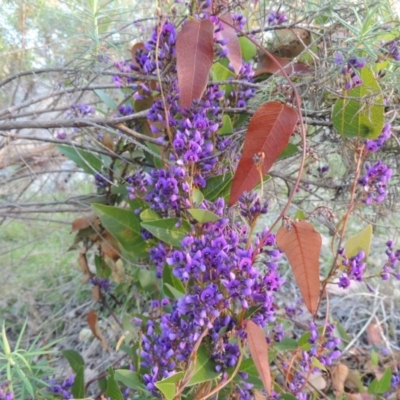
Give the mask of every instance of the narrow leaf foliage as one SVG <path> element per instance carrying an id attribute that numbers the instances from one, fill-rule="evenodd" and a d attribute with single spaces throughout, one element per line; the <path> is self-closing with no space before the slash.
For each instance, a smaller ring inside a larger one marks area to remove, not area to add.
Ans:
<path id="1" fill-rule="evenodd" d="M 286 255 L 292 268 L 295 279 L 299 287 L 305 303 L 310 313 L 315 313 L 318 306 L 320 290 L 319 265 L 319 260 L 322 242 L 321 235 L 316 231 L 312 225 L 304 221 L 291 223 L 290 227 L 282 226 L 278 231 L 276 238 L 278 247 L 282 249 Z"/>
<path id="2" fill-rule="evenodd" d="M 214 26 L 211 21 L 206 19 L 201 21 L 193 20 L 186 21 L 177 36 L 176 49 L 178 83 L 180 95 L 180 102 L 182 107 L 189 107 L 194 99 L 200 99 L 206 88 L 208 82 L 210 70 L 212 66 L 214 54 L 213 43 Z"/>
<path id="3" fill-rule="evenodd" d="M 264 153 L 264 161 L 262 167 L 262 175 L 266 174 L 287 145 L 298 120 L 298 115 L 294 109 L 278 102 L 268 102 L 258 108 L 252 118 L 246 134 L 243 152 L 233 180 L 230 195 L 229 205 L 233 205 L 239 198 L 243 192 L 252 190 L 260 181 L 260 174 L 254 162 L 254 158 L 257 154 Z"/>
<path id="4" fill-rule="evenodd" d="M 272 383 L 270 370 L 268 360 L 268 345 L 264 334 L 260 327 L 250 320 L 247 321 L 246 329 L 250 353 L 258 372 L 266 390 L 268 394 L 271 394 Z"/>

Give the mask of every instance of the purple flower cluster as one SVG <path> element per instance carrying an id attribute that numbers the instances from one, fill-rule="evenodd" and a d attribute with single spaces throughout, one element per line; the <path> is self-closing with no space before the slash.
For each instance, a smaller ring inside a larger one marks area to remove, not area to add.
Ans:
<path id="1" fill-rule="evenodd" d="M 173 269 L 173 274 L 188 286 L 187 293 L 172 303 L 170 313 L 164 312 L 160 317 L 159 330 L 153 319 L 147 322 L 142 344 L 141 358 L 143 367 L 149 369 L 144 378 L 147 388 L 155 393 L 155 382 L 174 373 L 178 364 L 187 363 L 196 342 L 204 330 L 208 329 L 210 355 L 216 364 L 216 370 L 221 372 L 236 365 L 240 352 L 238 344 L 229 339 L 230 335 L 244 337 L 244 333 L 236 316 L 253 306 L 259 307 L 250 318 L 262 327 L 275 320 L 275 310 L 273 293 L 279 289 L 283 282 L 277 271 L 277 260 L 280 256 L 280 252 L 274 249 L 276 237 L 269 235 L 262 244 L 260 237 L 266 237 L 265 232 L 257 237 L 255 245 L 258 250 L 246 247 L 248 232 L 247 228 L 238 224 L 232 226 L 229 219 L 223 218 L 215 222 L 203 224 L 201 235 L 189 235 L 182 242 L 182 249 L 169 251 L 163 244 L 156 249 L 152 249 L 151 256 L 153 260 L 166 261 Z M 274 335 L 279 339 L 283 332 L 277 325 L 274 329 Z M 220 213 L 224 207 L 223 199 L 219 199 L 217 207 Z M 257 264 L 252 260 L 257 256 Z"/>
<path id="2" fill-rule="evenodd" d="M 388 50 L 388 55 L 396 61 L 400 61 L 400 45 L 398 40 L 393 40 L 395 41 L 390 42 Z"/>
<path id="3" fill-rule="evenodd" d="M 10 386 L 9 382 L 7 382 L 5 383 L 0 385 L 0 400 L 12 400 L 14 399 L 14 395 L 13 392 L 9 391 L 9 386 Z"/>
<path id="4" fill-rule="evenodd" d="M 339 254 L 342 258 L 341 262 L 343 267 L 344 267 L 344 271 L 340 277 L 339 280 L 338 286 L 342 288 L 346 288 L 350 286 L 350 281 L 352 280 L 359 281 L 363 281 L 363 274 L 366 268 L 365 259 L 365 252 L 361 251 L 355 256 L 348 258 L 345 255 L 344 249 L 340 249 Z"/>
<path id="5" fill-rule="evenodd" d="M 400 249 L 396 250 L 393 249 L 393 242 L 394 241 L 390 240 L 386 243 L 387 249 L 386 251 L 387 259 L 382 269 L 380 274 L 382 279 L 387 281 L 390 277 L 390 275 L 394 276 L 397 280 L 400 280 L 400 273 L 397 272 L 397 268 L 396 268 L 400 260 Z"/>
<path id="6" fill-rule="evenodd" d="M 239 202 L 240 214 L 246 219 L 250 226 L 254 223 L 261 214 L 266 214 L 268 211 L 268 201 L 265 201 L 264 204 L 261 204 L 261 200 L 257 193 L 253 192 L 245 192 L 239 197 Z"/>
<path id="7" fill-rule="evenodd" d="M 357 58 L 359 57 L 351 57 L 345 64 L 342 68 L 341 73 L 346 77 L 345 90 L 349 90 L 357 86 L 359 86 L 363 83 L 356 71 L 365 67 L 366 63 L 366 59 L 363 57 Z M 341 52 L 337 52 L 334 57 L 335 63 L 339 65 L 343 64 L 344 60 Z"/>
<path id="8" fill-rule="evenodd" d="M 386 198 L 387 194 L 388 186 L 387 184 L 390 179 L 392 175 L 392 170 L 384 164 L 380 160 L 371 165 L 368 163 L 365 164 L 366 174 L 357 181 L 363 188 L 366 194 L 364 201 L 367 205 L 371 205 L 374 202 L 380 203 Z"/>
<path id="9" fill-rule="evenodd" d="M 90 283 L 94 286 L 95 286 L 99 287 L 102 291 L 107 293 L 111 291 L 113 285 L 112 284 L 108 279 L 102 279 L 98 277 L 93 277 L 89 279 L 89 283 Z"/>
<path id="10" fill-rule="evenodd" d="M 151 181 L 148 174 L 141 170 L 138 170 L 132 175 L 126 178 L 127 188 L 128 194 L 130 199 L 133 200 L 138 197 L 138 198 L 142 198 L 146 194 L 147 190 L 147 186 L 149 185 Z"/>
<path id="11" fill-rule="evenodd" d="M 72 375 L 68 378 L 61 382 L 57 380 L 52 379 L 47 383 L 49 384 L 48 391 L 51 393 L 61 396 L 63 400 L 71 399 L 75 398 L 74 397 L 70 391 L 74 383 L 75 377 L 75 375 Z"/>
<path id="12" fill-rule="evenodd" d="M 109 184 L 109 178 L 98 172 L 94 175 L 95 183 L 96 187 L 100 190 L 107 188 Z"/>
<path id="13" fill-rule="evenodd" d="M 79 104 L 73 104 L 70 106 L 70 110 L 66 111 L 67 116 L 71 118 L 80 118 L 92 115 L 94 112 L 94 107 L 88 105 L 83 103 Z"/>
<path id="14" fill-rule="evenodd" d="M 391 136 L 392 134 L 391 130 L 391 126 L 388 122 L 383 128 L 381 135 L 377 138 L 373 140 L 366 139 L 365 146 L 367 150 L 371 152 L 375 152 L 379 150 L 383 145 Z"/>
<path id="15" fill-rule="evenodd" d="M 341 352 L 335 348 L 341 343 L 340 339 L 334 337 L 334 324 L 328 324 L 325 328 L 322 335 L 320 334 L 314 322 L 310 322 L 310 335 L 309 342 L 312 346 L 308 351 L 304 350 L 297 354 L 296 364 L 300 367 L 293 373 L 292 381 L 288 383 L 288 388 L 295 394 L 297 399 L 307 399 L 307 394 L 302 391 L 306 383 L 308 376 L 312 373 L 319 372 L 318 368 L 314 366 L 313 359 L 316 358 L 323 366 L 331 366 L 340 356 Z M 283 366 L 288 369 L 289 365 L 287 364 Z"/>
<path id="16" fill-rule="evenodd" d="M 186 179 L 187 174 L 184 168 L 179 166 L 173 166 L 168 169 L 154 169 L 150 172 L 149 183 L 151 185 L 144 200 L 149 203 L 151 208 L 164 216 L 169 216 L 172 212 L 177 216 L 179 216 L 182 209 L 186 209 L 190 207 L 190 203 L 188 199 L 189 187 Z"/>
<path id="17" fill-rule="evenodd" d="M 279 25 L 287 21 L 287 17 L 286 16 L 283 12 L 271 11 L 268 16 L 267 20 L 268 24 L 269 25 L 273 26 L 274 25 Z"/>

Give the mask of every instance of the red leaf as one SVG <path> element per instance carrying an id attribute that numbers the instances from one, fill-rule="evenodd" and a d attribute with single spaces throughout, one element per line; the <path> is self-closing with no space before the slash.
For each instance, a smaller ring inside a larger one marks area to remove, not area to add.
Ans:
<path id="1" fill-rule="evenodd" d="M 99 328 L 98 323 L 97 314 L 95 310 L 90 310 L 87 316 L 87 322 L 94 336 L 100 341 L 102 346 L 105 350 L 109 350 L 108 344 L 107 343 Z"/>
<path id="2" fill-rule="evenodd" d="M 268 394 L 271 394 L 272 383 L 269 365 L 268 354 L 268 345 L 264 334 L 261 328 L 252 321 L 248 319 L 246 327 L 247 336 L 250 353 L 258 372 L 265 388 Z"/>
<path id="3" fill-rule="evenodd" d="M 263 53 L 257 64 L 257 69 L 253 72 L 255 77 L 259 76 L 263 74 L 273 74 L 282 75 L 282 72 L 276 63 L 272 59 L 269 55 Z M 292 63 L 291 65 L 292 59 L 284 58 L 274 55 L 274 57 L 281 67 L 283 67 L 285 71 L 289 76 L 295 74 L 306 73 L 310 73 L 311 71 L 310 67 L 306 64 L 300 62 Z"/>
<path id="4" fill-rule="evenodd" d="M 278 230 L 276 238 L 278 247 L 282 249 L 286 255 L 292 268 L 296 282 L 299 287 L 305 303 L 310 313 L 314 314 L 318 306 L 320 291 L 319 264 L 319 260 L 322 242 L 321 235 L 316 231 L 312 225 L 304 221 L 291 223 L 289 229 L 284 225 Z"/>
<path id="5" fill-rule="evenodd" d="M 176 47 L 178 83 L 180 94 L 180 102 L 182 107 L 189 107 L 193 99 L 200 99 L 206 88 L 208 82 L 210 70 L 212 66 L 214 55 L 213 44 L 214 26 L 211 21 L 206 19 L 201 21 L 193 20 L 189 20 L 185 22 L 181 30 L 177 35 Z"/>
<path id="6" fill-rule="evenodd" d="M 220 33 L 222 38 L 228 40 L 226 47 L 228 51 L 227 56 L 236 74 L 238 74 L 242 66 L 242 56 L 240 44 L 237 34 L 235 30 L 231 25 L 233 25 L 233 21 L 232 16 L 230 12 L 229 12 L 220 17 L 220 19 L 223 25 L 223 29 Z M 226 21 L 229 25 L 225 24 Z"/>
<path id="7" fill-rule="evenodd" d="M 278 102 L 268 102 L 259 107 L 251 119 L 245 138 L 243 153 L 233 179 L 230 195 L 229 205 L 233 205 L 238 199 L 243 192 L 252 190 L 260 181 L 260 175 L 253 160 L 254 155 L 263 151 L 265 157 L 262 167 L 262 175 L 266 174 L 286 146 L 298 120 L 298 116 L 295 110 Z"/>

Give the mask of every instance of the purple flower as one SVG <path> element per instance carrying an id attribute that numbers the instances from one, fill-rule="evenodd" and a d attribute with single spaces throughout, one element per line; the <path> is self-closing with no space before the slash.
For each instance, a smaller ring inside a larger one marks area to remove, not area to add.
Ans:
<path id="1" fill-rule="evenodd" d="M 392 175 L 392 170 L 385 165 L 380 160 L 371 165 L 367 163 L 365 166 L 366 170 L 366 174 L 359 179 L 358 182 L 363 188 L 366 195 L 364 201 L 368 206 L 374 202 L 380 203 L 386 198 L 388 189 L 387 184 L 390 179 Z"/>
<path id="2" fill-rule="evenodd" d="M 379 150 L 383 145 L 391 136 L 392 132 L 391 131 L 391 125 L 389 124 L 385 124 L 382 131 L 381 135 L 376 139 L 371 140 L 367 139 L 365 143 L 366 149 L 371 152 L 375 152 Z"/>

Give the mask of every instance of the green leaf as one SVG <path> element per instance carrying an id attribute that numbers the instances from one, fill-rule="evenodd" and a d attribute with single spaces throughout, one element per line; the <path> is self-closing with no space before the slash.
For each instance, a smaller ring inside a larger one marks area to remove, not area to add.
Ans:
<path id="1" fill-rule="evenodd" d="M 157 280 L 156 276 L 155 271 L 152 271 L 140 268 L 139 270 L 138 268 L 138 279 L 140 284 L 143 289 L 147 289 L 154 286 Z"/>
<path id="2" fill-rule="evenodd" d="M 172 271 L 172 267 L 166 264 L 163 269 L 163 274 L 162 279 L 163 277 L 164 293 L 170 298 L 181 298 L 185 293 L 185 289 L 183 284 L 177 277 L 173 275 Z"/>
<path id="3" fill-rule="evenodd" d="M 291 143 L 289 143 L 286 147 L 281 153 L 278 158 L 279 159 L 283 159 L 291 156 L 298 153 L 299 151 L 298 147 L 295 145 Z"/>
<path id="4" fill-rule="evenodd" d="M 176 384 L 183 378 L 184 374 L 183 372 L 179 372 L 161 381 L 155 383 L 155 386 L 162 392 L 166 399 L 167 400 L 173 400 L 175 396 L 176 392 Z"/>
<path id="5" fill-rule="evenodd" d="M 147 230 L 160 240 L 175 247 L 180 247 L 182 239 L 187 236 L 190 231 L 190 226 L 188 222 L 184 220 L 180 220 L 176 218 L 166 218 L 157 220 L 142 222 L 141 226 Z M 180 223 L 179 227 L 175 226 Z"/>
<path id="6" fill-rule="evenodd" d="M 257 48 L 254 43 L 253 43 L 247 38 L 243 36 L 239 37 L 239 41 L 241 49 L 242 55 L 243 60 L 247 62 L 251 61 L 256 55 L 257 53 Z"/>
<path id="7" fill-rule="evenodd" d="M 284 400 L 296 400 L 296 397 L 292 396 L 294 395 L 288 394 L 280 394 L 281 399 Z"/>
<path id="8" fill-rule="evenodd" d="M 323 371 L 326 371 L 326 367 L 315 357 L 312 357 L 312 365 L 317 368 L 318 368 Z"/>
<path id="9" fill-rule="evenodd" d="M 260 305 L 255 305 L 257 306 L 252 306 L 247 309 L 244 315 L 243 319 L 246 320 L 251 318 L 262 306 Z"/>
<path id="10" fill-rule="evenodd" d="M 220 135 L 224 135 L 231 134 L 233 133 L 233 127 L 231 119 L 228 115 L 224 115 L 223 118 L 223 123 L 221 127 L 218 131 L 219 136 Z"/>
<path id="11" fill-rule="evenodd" d="M 368 225 L 365 229 L 353 236 L 349 238 L 346 242 L 344 247 L 345 249 L 345 254 L 348 258 L 356 256 L 361 250 L 365 252 L 365 257 L 367 258 L 369 254 L 371 245 L 373 230 L 372 225 Z"/>
<path id="12" fill-rule="evenodd" d="M 86 172 L 93 175 L 101 170 L 102 166 L 102 162 L 101 159 L 94 155 L 94 153 L 84 150 L 65 145 L 58 145 L 57 149 L 65 156 L 76 163 L 78 167 L 82 168 Z"/>
<path id="13" fill-rule="evenodd" d="M 231 172 L 226 174 L 208 178 L 206 186 L 202 191 L 206 199 L 213 202 L 214 201 L 221 197 L 228 201 L 232 180 L 232 176 Z"/>
<path id="14" fill-rule="evenodd" d="M 379 356 L 377 352 L 373 349 L 371 352 L 371 361 L 374 366 L 379 366 Z"/>
<path id="15" fill-rule="evenodd" d="M 147 391 L 146 387 L 143 384 L 140 378 L 139 377 L 137 372 L 123 369 L 119 369 L 115 371 L 114 379 L 123 384 L 127 387 L 131 389 L 143 391 Z"/>
<path id="16" fill-rule="evenodd" d="M 221 375 L 221 373 L 215 371 L 215 364 L 210 358 L 209 352 L 204 346 L 200 346 L 197 352 L 196 363 L 194 372 L 187 386 L 192 386 L 201 383 L 215 379 Z"/>
<path id="17" fill-rule="evenodd" d="M 117 107 L 117 103 L 104 91 L 99 89 L 95 89 L 94 92 L 111 110 L 115 110 Z"/>
<path id="18" fill-rule="evenodd" d="M 211 69 L 211 75 L 213 80 L 216 81 L 226 81 L 230 79 L 235 77 L 235 73 L 224 66 L 219 62 L 215 62 L 217 63 L 214 63 Z M 221 85 L 221 89 L 225 91 L 225 97 L 228 97 L 232 90 L 232 85 Z"/>
<path id="19" fill-rule="evenodd" d="M 165 282 L 163 286 L 164 292 L 167 296 L 168 297 L 174 299 L 179 299 L 183 297 L 184 295 L 185 294 L 178 290 L 170 284 Z"/>
<path id="20" fill-rule="evenodd" d="M 140 218 L 142 221 L 146 221 L 157 220 L 161 219 L 161 216 L 155 211 L 149 208 L 147 208 L 140 214 Z"/>
<path id="21" fill-rule="evenodd" d="M 301 210 L 297 210 L 295 216 L 295 220 L 296 220 L 300 221 L 305 219 L 307 215 L 306 214 L 305 212 Z"/>
<path id="22" fill-rule="evenodd" d="M 193 192 L 193 202 L 196 206 L 200 206 L 200 205 L 203 201 L 204 200 L 204 196 L 202 192 L 198 189 L 194 189 Z"/>
<path id="23" fill-rule="evenodd" d="M 71 392 L 75 399 L 83 399 L 85 396 L 85 389 L 84 370 L 84 366 L 80 367 L 79 368 L 76 372 L 74 383 L 71 389 Z"/>
<path id="24" fill-rule="evenodd" d="M 187 210 L 197 222 L 201 223 L 214 222 L 220 219 L 222 218 L 220 217 L 214 213 L 208 210 L 191 208 Z"/>
<path id="25" fill-rule="evenodd" d="M 379 380 L 375 379 L 373 380 L 368 388 L 368 393 L 371 394 L 384 394 L 391 388 L 392 373 L 390 369 L 391 368 L 387 368 L 384 373 L 381 379 Z"/>
<path id="26" fill-rule="evenodd" d="M 102 224 L 108 232 L 116 238 L 128 255 L 135 259 L 147 256 L 147 245 L 141 235 L 140 218 L 130 210 L 122 209 L 117 207 L 94 204 L 91 206 L 100 219 Z"/>
<path id="27" fill-rule="evenodd" d="M 23 386 L 26 391 L 31 395 L 29 396 L 35 397 L 34 394 L 34 390 L 32 385 L 28 378 L 27 378 L 25 374 L 21 369 L 17 367 L 17 368 L 14 369 L 17 374 L 23 383 Z"/>
<path id="28" fill-rule="evenodd" d="M 284 337 L 281 342 L 274 343 L 273 348 L 279 351 L 287 351 L 296 350 L 298 347 L 299 346 L 296 340 L 288 337 Z"/>
<path id="29" fill-rule="evenodd" d="M 114 377 L 114 372 L 112 368 L 110 367 L 108 371 L 107 385 L 106 396 L 113 400 L 124 400 L 124 398 L 119 387 L 115 378 Z"/>
<path id="30" fill-rule="evenodd" d="M 77 374 L 78 370 L 85 367 L 85 363 L 84 360 L 81 355 L 77 352 L 73 350 L 64 350 L 63 349 L 62 354 L 67 360 L 72 370 Z"/>
<path id="31" fill-rule="evenodd" d="M 349 91 L 344 99 L 340 98 L 336 102 L 333 109 L 332 121 L 334 128 L 345 137 L 359 137 L 371 139 L 375 138 L 381 134 L 384 124 L 384 102 L 381 89 L 373 73 L 368 67 L 364 67 L 361 71 L 360 76 L 363 84 Z"/>
<path id="32" fill-rule="evenodd" d="M 246 379 L 246 381 L 253 384 L 255 389 L 264 389 L 264 386 L 260 378 L 260 376 L 254 363 L 254 362 L 251 357 L 250 358 L 243 360 L 240 367 L 239 371 L 242 372 L 246 373 L 248 375 L 248 379 Z M 234 367 L 228 369 L 229 376 L 233 373 Z M 241 380 L 240 376 L 236 376 L 233 381 L 239 381 Z"/>

